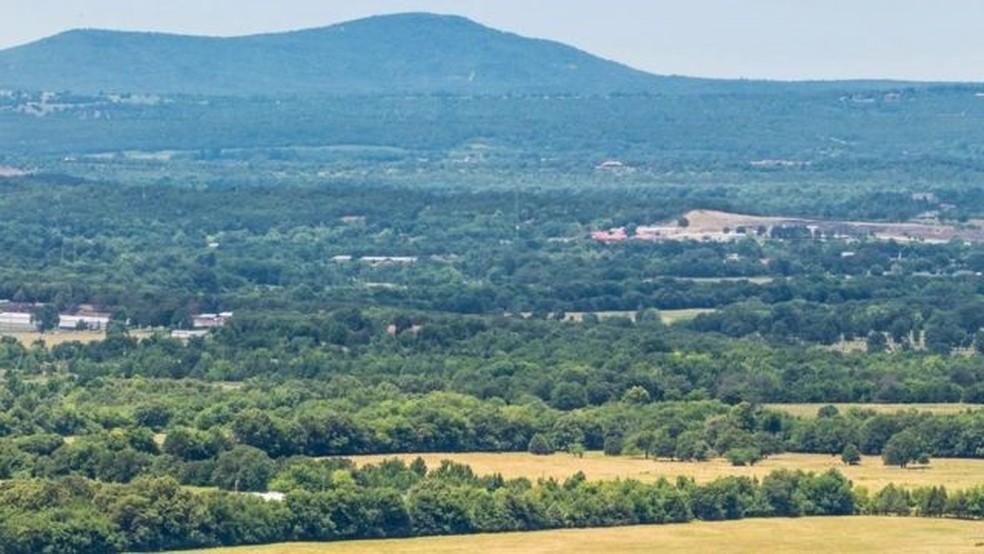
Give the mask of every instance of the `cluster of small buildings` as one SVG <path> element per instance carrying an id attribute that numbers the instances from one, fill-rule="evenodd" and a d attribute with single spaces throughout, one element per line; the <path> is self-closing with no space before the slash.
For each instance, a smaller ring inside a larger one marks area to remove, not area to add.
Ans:
<path id="1" fill-rule="evenodd" d="M 233 317 L 233 312 L 225 312 L 196 314 L 192 316 L 192 329 L 177 329 L 171 331 L 171 338 L 186 339 L 205 336 L 212 329 L 222 327 Z"/>
<path id="2" fill-rule="evenodd" d="M 350 255 L 338 255 L 331 258 L 334 263 L 345 263 L 357 261 L 373 266 L 392 265 L 401 265 L 414 264 L 420 259 L 416 256 L 364 256 L 357 258 Z"/>
<path id="3" fill-rule="evenodd" d="M 609 243 L 620 242 L 628 239 L 628 235 L 624 227 L 620 227 L 607 230 L 596 230 L 591 233 L 591 239 L 600 242 Z"/>
<path id="4" fill-rule="evenodd" d="M 209 329 L 224 326 L 227 321 L 232 318 L 234 312 L 222 312 L 218 313 L 202 313 L 193 316 L 192 320 L 194 329 Z"/>
<path id="5" fill-rule="evenodd" d="M 24 332 L 35 331 L 39 328 L 34 320 L 33 314 L 40 304 L 15 302 L 0 300 L 0 331 L 11 332 Z M 90 305 L 82 305 L 72 313 L 59 313 L 58 330 L 104 330 L 112 314 L 97 311 Z"/>
<path id="6" fill-rule="evenodd" d="M 606 230 L 596 230 L 591 233 L 591 239 L 595 241 L 606 243 L 614 243 L 632 239 L 647 241 L 655 241 L 666 238 L 679 232 L 679 228 L 667 226 L 638 226 L 631 237 L 623 226 Z"/>
<path id="7" fill-rule="evenodd" d="M 14 333 L 19 332 L 34 332 L 40 330 L 34 315 L 41 304 L 0 300 L 0 332 Z M 91 305 L 83 304 L 71 313 L 60 313 L 57 329 L 61 331 L 79 331 L 83 330 L 100 331 L 105 330 L 110 320 L 111 314 L 98 311 Z M 210 329 L 224 326 L 234 316 L 232 311 L 213 313 L 203 313 L 192 315 L 192 329 L 172 330 L 171 337 L 187 339 L 206 335 Z"/>

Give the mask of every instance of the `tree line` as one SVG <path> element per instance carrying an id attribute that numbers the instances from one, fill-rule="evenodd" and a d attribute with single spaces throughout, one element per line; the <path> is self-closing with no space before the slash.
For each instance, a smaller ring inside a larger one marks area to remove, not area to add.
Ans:
<path id="1" fill-rule="evenodd" d="M 111 485 L 81 478 L 0 482 L 0 551 L 9 554 L 49 551 L 80 553 L 165 550 L 289 541 L 324 541 L 585 527 L 729 520 L 753 517 L 834 516 L 864 513 L 977 519 L 984 517 L 984 487 L 951 492 L 942 487 L 901 488 L 892 484 L 874 493 L 853 486 L 835 470 L 820 474 L 779 469 L 759 480 L 745 477 L 724 477 L 702 484 L 686 478 L 645 483 L 633 480 L 589 481 L 580 472 L 565 480 L 504 479 L 499 475 L 477 476 L 466 466 L 446 461 L 431 470 L 419 459 L 409 464 L 394 459 L 360 468 L 338 459 L 303 462 L 281 478 L 293 487 L 283 498 L 267 499 L 237 492 L 189 492 L 171 478 L 144 478 L 127 485 Z"/>

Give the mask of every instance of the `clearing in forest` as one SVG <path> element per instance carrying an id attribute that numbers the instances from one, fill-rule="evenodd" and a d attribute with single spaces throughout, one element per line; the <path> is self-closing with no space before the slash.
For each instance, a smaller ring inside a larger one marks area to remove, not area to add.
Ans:
<path id="1" fill-rule="evenodd" d="M 889 403 L 797 403 L 788 404 L 777 403 L 773 404 L 764 404 L 763 408 L 784 412 L 797 417 L 810 418 L 816 417 L 819 409 L 824 406 L 831 405 L 835 406 L 842 415 L 851 409 L 869 410 L 879 413 L 893 414 L 900 411 L 915 410 L 921 412 L 929 412 L 935 414 L 955 414 L 984 409 L 984 405 L 978 404 L 956 403 L 921 403 L 911 404 Z"/>
<path id="2" fill-rule="evenodd" d="M 32 331 L 20 331 L 18 332 L 4 332 L 2 336 L 10 336 L 17 339 L 23 346 L 28 347 L 38 340 L 43 340 L 46 346 L 51 347 L 68 342 L 77 341 L 83 343 L 88 343 L 105 340 L 105 331 L 55 331 L 44 333 L 40 333 Z"/>
<path id="3" fill-rule="evenodd" d="M 971 225 L 958 226 L 934 223 L 843 221 L 788 217 L 762 216 L 732 213 L 713 210 L 692 210 L 675 222 L 637 226 L 632 237 L 626 236 L 624 228 L 598 232 L 593 238 L 604 243 L 618 242 L 631 238 L 654 241 L 667 240 L 699 240 L 732 241 L 747 237 L 766 237 L 772 235 L 772 230 L 799 228 L 810 230 L 808 235 L 815 236 L 860 238 L 869 237 L 884 240 L 913 241 L 932 243 L 944 243 L 954 239 L 973 242 L 984 242 L 984 229 Z"/>
<path id="4" fill-rule="evenodd" d="M 590 480 L 611 480 L 619 478 L 628 478 L 651 482 L 663 477 L 672 480 L 679 476 L 691 477 L 700 483 L 726 476 L 744 476 L 761 478 L 778 469 L 824 472 L 830 469 L 837 469 L 855 484 L 876 491 L 891 483 L 909 487 L 939 485 L 955 490 L 984 484 L 984 459 L 966 459 L 934 458 L 928 466 L 912 466 L 905 468 L 884 465 L 879 457 L 865 456 L 860 465 L 850 466 L 843 464 L 838 456 L 786 453 L 771 456 L 752 466 L 733 467 L 726 459 L 718 458 L 703 462 L 688 462 L 646 459 L 641 456 L 605 456 L 599 452 L 588 452 L 581 458 L 567 453 L 539 456 L 526 453 L 435 453 L 419 454 L 431 469 L 438 467 L 443 459 L 469 465 L 476 474 L 483 475 L 498 473 L 507 478 L 525 477 L 530 479 L 549 478 L 563 480 L 580 471 Z M 392 458 L 400 458 L 409 464 L 418 454 L 401 454 L 397 455 L 371 455 L 349 457 L 359 466 Z"/>

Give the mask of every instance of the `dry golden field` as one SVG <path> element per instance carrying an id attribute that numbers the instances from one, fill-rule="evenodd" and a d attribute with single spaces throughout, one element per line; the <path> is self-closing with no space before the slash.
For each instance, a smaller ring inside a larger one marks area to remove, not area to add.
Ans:
<path id="1" fill-rule="evenodd" d="M 912 410 L 925 411 L 937 414 L 949 414 L 960 413 L 970 410 L 977 410 L 984 409 L 984 405 L 978 404 L 952 403 L 892 404 L 888 403 L 829 403 L 845 414 L 851 408 L 870 410 L 880 413 L 894 413 L 899 411 Z M 798 403 L 794 404 L 764 404 L 763 407 L 788 413 L 795 416 L 807 418 L 816 417 L 818 409 L 829 404 L 821 403 Z"/>
<path id="2" fill-rule="evenodd" d="M 75 341 L 83 343 L 88 343 L 105 340 L 105 331 L 87 331 L 60 330 L 56 331 L 52 331 L 42 334 L 32 331 L 3 332 L 2 336 L 12 336 L 27 348 L 36 341 L 40 339 L 44 341 L 45 345 L 49 348 L 63 343 Z M 152 335 L 154 331 L 144 330 L 134 330 L 129 333 L 131 337 L 139 339 L 145 338 Z"/>
<path id="3" fill-rule="evenodd" d="M 525 477 L 533 479 L 542 478 L 565 479 L 580 470 L 591 480 L 610 480 L 618 478 L 629 478 L 652 482 L 660 477 L 675 478 L 681 475 L 692 477 L 699 482 L 706 482 L 727 475 L 756 477 L 760 478 L 777 469 L 800 469 L 805 471 L 822 472 L 835 467 L 856 484 L 875 491 L 890 483 L 908 486 L 943 485 L 952 490 L 984 484 L 984 460 L 968 459 L 933 459 L 928 468 L 884 466 L 880 458 L 865 457 L 859 466 L 845 466 L 838 457 L 814 454 L 783 454 L 772 456 L 751 467 L 734 467 L 721 458 L 703 462 L 682 462 L 663 460 L 656 461 L 635 456 L 607 457 L 598 452 L 589 452 L 582 458 L 563 453 L 546 456 L 536 456 L 526 453 L 484 453 L 420 454 L 430 468 L 435 468 L 445 459 L 469 465 L 479 475 L 499 473 L 508 478 Z M 375 455 L 350 457 L 359 465 L 378 462 L 384 459 L 398 457 L 410 463 L 417 455 Z"/>
<path id="4" fill-rule="evenodd" d="M 664 553 L 718 552 L 741 553 L 800 553 L 817 552 L 840 553 L 900 552 L 911 553 L 984 553 L 984 526 L 980 522 L 952 520 L 858 516 L 842 517 L 784 519 L 756 519 L 722 522 L 696 522 L 687 524 L 493 534 L 408 539 L 360 541 L 331 543 L 292 543 L 207 550 L 208 554 L 468 554 L 476 552 L 512 554 L 574 554 L 604 552 L 624 554 L 659 552 Z"/>

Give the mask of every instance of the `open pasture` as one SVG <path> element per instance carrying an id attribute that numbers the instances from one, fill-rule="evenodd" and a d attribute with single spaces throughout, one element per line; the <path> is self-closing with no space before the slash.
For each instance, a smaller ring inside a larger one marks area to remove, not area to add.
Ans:
<path id="1" fill-rule="evenodd" d="M 843 517 L 780 519 L 755 519 L 721 522 L 696 522 L 687 524 L 566 530 L 330 543 L 293 543 L 208 550 L 209 554 L 467 554 L 477 552 L 540 554 L 569 554 L 602 552 L 637 553 L 659 552 L 663 553 L 718 552 L 748 553 L 769 552 L 801 553 L 822 551 L 844 553 L 892 552 L 923 553 L 971 553 L 984 551 L 984 529 L 979 522 L 954 520 L 859 516 Z"/>
<path id="2" fill-rule="evenodd" d="M 909 487 L 936 485 L 943 485 L 950 489 L 959 489 L 984 484 L 984 460 L 968 459 L 933 459 L 928 467 L 912 466 L 904 469 L 894 466 L 885 466 L 880 458 L 865 456 L 859 466 L 848 466 L 842 463 L 838 456 L 786 453 L 772 456 L 752 466 L 736 467 L 721 458 L 700 462 L 688 462 L 646 459 L 640 456 L 605 456 L 599 452 L 588 452 L 582 459 L 564 452 L 542 457 L 524 453 L 429 453 L 420 455 L 431 469 L 438 467 L 442 460 L 450 460 L 468 465 L 479 475 L 499 473 L 508 478 L 553 478 L 562 480 L 581 470 L 591 480 L 610 480 L 620 478 L 654 481 L 662 477 L 674 479 L 678 476 L 692 477 L 699 482 L 706 482 L 722 476 L 744 476 L 761 478 L 773 471 L 783 469 L 821 472 L 835 468 L 858 485 L 873 491 L 892 483 Z M 360 466 L 396 457 L 411 462 L 417 454 L 358 456 L 350 458 Z"/>
<path id="3" fill-rule="evenodd" d="M 845 413 L 851 409 L 871 410 L 877 413 L 895 413 L 899 411 L 915 410 L 929 412 L 935 414 L 949 414 L 962 413 L 966 411 L 984 409 L 984 405 L 961 403 L 921 403 L 911 404 L 889 403 L 829 403 L 837 408 L 840 413 Z M 797 403 L 793 404 L 766 404 L 762 407 L 788 413 L 794 416 L 808 418 L 816 417 L 818 409 L 829 404 L 823 403 Z"/>
<path id="4" fill-rule="evenodd" d="M 16 339 L 27 348 L 36 341 L 41 340 L 49 347 L 56 346 L 63 343 L 75 341 L 83 343 L 89 343 L 99 341 L 105 339 L 105 331 L 73 331 L 51 331 L 43 334 L 33 331 L 4 332 L 2 336 L 10 336 Z"/>

